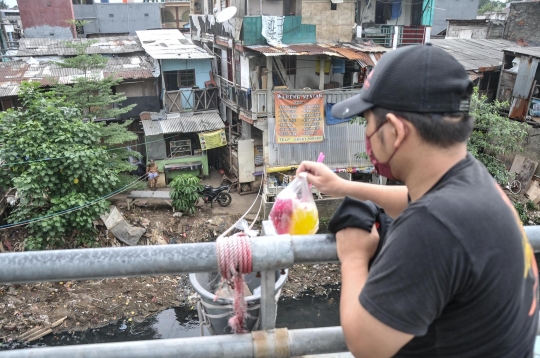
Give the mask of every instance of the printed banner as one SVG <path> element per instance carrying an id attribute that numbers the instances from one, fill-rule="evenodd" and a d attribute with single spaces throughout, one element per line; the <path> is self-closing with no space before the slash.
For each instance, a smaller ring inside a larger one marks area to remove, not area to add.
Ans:
<path id="1" fill-rule="evenodd" d="M 224 146 L 227 145 L 225 130 L 221 128 L 221 130 L 214 131 L 212 132 L 198 133 L 202 151 L 203 150 L 206 150 Z"/>
<path id="2" fill-rule="evenodd" d="M 313 142 L 322 142 L 324 139 L 324 104 L 322 92 L 315 92 L 311 94 L 302 94 L 286 93 L 275 92 L 275 127 L 276 143 L 281 144 L 308 143 Z"/>

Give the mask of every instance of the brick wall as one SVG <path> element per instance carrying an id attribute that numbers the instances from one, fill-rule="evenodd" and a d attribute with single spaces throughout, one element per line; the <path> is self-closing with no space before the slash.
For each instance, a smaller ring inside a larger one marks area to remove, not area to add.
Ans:
<path id="1" fill-rule="evenodd" d="M 316 39 L 317 43 L 324 43 L 331 44 L 339 42 L 350 42 L 353 37 L 353 28 L 355 21 L 355 2 L 345 2 L 337 4 L 337 10 L 331 10 L 331 1 L 302 1 L 302 24 L 312 24 L 316 25 Z"/>
<path id="2" fill-rule="evenodd" d="M 534 1 L 528 2 L 517 2 L 511 3 L 505 31 L 505 38 L 512 40 L 523 39 L 529 41 L 540 42 L 540 2 Z"/>
<path id="3" fill-rule="evenodd" d="M 472 33 L 472 39 L 485 39 L 487 36 L 487 24 L 477 25 L 454 25 L 450 24 L 448 27 L 446 37 L 449 38 L 460 38 L 460 34 L 462 35 L 470 30 Z"/>

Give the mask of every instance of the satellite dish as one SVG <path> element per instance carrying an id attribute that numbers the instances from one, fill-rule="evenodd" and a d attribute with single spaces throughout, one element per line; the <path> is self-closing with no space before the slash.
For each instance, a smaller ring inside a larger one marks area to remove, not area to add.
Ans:
<path id="1" fill-rule="evenodd" d="M 216 22 L 221 23 L 225 22 L 229 20 L 234 17 L 237 11 L 237 9 L 235 6 L 231 6 L 224 9 L 220 12 L 216 14 Z"/>

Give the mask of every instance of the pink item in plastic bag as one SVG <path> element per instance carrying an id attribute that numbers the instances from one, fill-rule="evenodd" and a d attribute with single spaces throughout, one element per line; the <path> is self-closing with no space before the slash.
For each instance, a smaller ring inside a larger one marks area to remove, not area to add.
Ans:
<path id="1" fill-rule="evenodd" d="M 278 234 L 304 235 L 315 234 L 318 229 L 318 211 L 307 182 L 307 175 L 301 172 L 298 177 L 289 184 L 277 197 L 269 216 Z"/>
<path id="2" fill-rule="evenodd" d="M 278 234 L 289 234 L 290 221 L 293 211 L 293 197 L 281 198 L 278 196 L 275 202 L 269 215 L 269 217 L 273 224 Z"/>

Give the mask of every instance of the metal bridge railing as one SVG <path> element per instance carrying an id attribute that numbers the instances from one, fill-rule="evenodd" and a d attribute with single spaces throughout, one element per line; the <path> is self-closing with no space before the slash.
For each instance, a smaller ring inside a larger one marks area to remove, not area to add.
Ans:
<path id="1" fill-rule="evenodd" d="M 116 343 L 83 345 L 7 351 L 2 353 L 2 358 L 39 357 L 47 358 L 80 357 L 98 358 L 177 357 L 221 357 L 225 358 L 260 357 L 290 357 L 314 354 L 339 353 L 347 350 L 340 327 L 305 329 L 298 330 L 274 329 L 277 306 L 274 298 L 275 270 L 286 268 L 298 263 L 334 262 L 338 260 L 334 237 L 330 235 L 310 235 L 304 236 L 276 235 L 271 223 L 263 222 L 264 236 L 251 239 L 253 271 L 261 272 L 261 322 L 263 331 L 256 331 L 248 334 Z M 137 276 L 174 275 L 183 273 L 217 272 L 216 248 L 214 243 L 191 244 L 45 251 L 0 254 L 0 284 L 79 280 Z M 536 253 L 540 251 L 540 226 L 527 226 L 525 230 Z"/>

